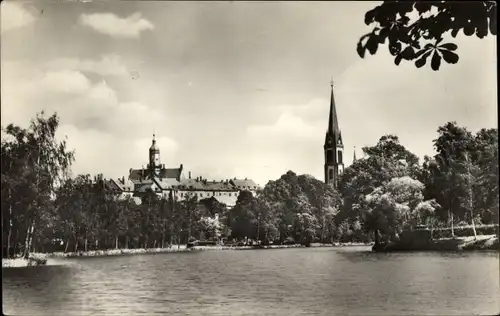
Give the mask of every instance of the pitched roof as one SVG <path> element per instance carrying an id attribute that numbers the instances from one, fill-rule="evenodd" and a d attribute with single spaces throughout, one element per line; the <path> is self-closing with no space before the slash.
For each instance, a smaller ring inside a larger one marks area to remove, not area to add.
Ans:
<path id="1" fill-rule="evenodd" d="M 163 168 L 165 169 L 161 169 L 160 172 L 159 177 L 161 178 L 176 179 L 180 179 L 182 171 L 182 168 Z"/>
<path id="2" fill-rule="evenodd" d="M 155 183 L 151 180 L 143 180 L 145 181 L 140 181 L 142 182 L 135 183 L 135 192 L 144 193 L 148 191 L 148 189 L 151 189 L 154 184 Z"/>
<path id="3" fill-rule="evenodd" d="M 142 178 L 143 179 L 148 177 L 148 171 L 145 169 L 130 169 L 129 174 L 129 180 L 134 181 L 132 182 L 141 181 Z"/>
<path id="4" fill-rule="evenodd" d="M 205 190 L 205 187 L 203 183 L 194 179 L 182 179 L 178 188 L 181 189 L 201 190 Z"/>
<path id="5" fill-rule="evenodd" d="M 161 168 L 158 177 L 161 178 L 176 179 L 180 179 L 182 172 L 182 168 Z M 130 169 L 129 174 L 129 179 L 135 182 L 139 181 L 142 179 L 150 179 L 150 171 L 146 169 Z"/>
<path id="6" fill-rule="evenodd" d="M 107 188 L 112 190 L 115 191 L 121 190 L 121 189 L 118 184 L 116 184 L 115 180 L 111 179 L 109 180 L 104 180 L 104 184 Z"/>
<path id="7" fill-rule="evenodd" d="M 254 190 L 258 189 L 258 187 L 256 183 L 253 180 L 249 179 L 231 179 L 230 181 L 233 186 L 240 190 Z"/>
<path id="8" fill-rule="evenodd" d="M 224 181 L 216 182 L 217 181 L 213 181 L 211 182 L 207 182 L 204 184 L 206 188 L 206 190 L 221 191 L 236 191 L 237 189 L 232 185 L 228 182 Z"/>
<path id="9" fill-rule="evenodd" d="M 112 186 L 116 187 L 120 190 L 126 192 L 130 192 L 134 191 L 134 183 L 131 181 L 127 179 L 111 179 L 110 182 L 113 183 Z"/>
<path id="10" fill-rule="evenodd" d="M 159 188 L 163 190 L 172 189 L 178 187 L 180 184 L 180 182 L 176 180 L 178 179 L 166 178 L 158 178 L 156 177 L 153 179 Z"/>

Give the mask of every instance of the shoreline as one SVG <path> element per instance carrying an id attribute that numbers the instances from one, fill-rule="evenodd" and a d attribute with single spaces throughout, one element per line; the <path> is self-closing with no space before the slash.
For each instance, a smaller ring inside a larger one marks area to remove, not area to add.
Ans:
<path id="1" fill-rule="evenodd" d="M 74 252 L 32 253 L 29 260 L 21 258 L 8 259 L 2 258 L 2 268 L 26 267 L 31 266 L 37 266 L 33 261 L 44 262 L 38 265 L 44 265 L 48 259 L 79 258 L 121 256 L 147 254 L 176 253 L 181 253 L 201 251 L 217 251 L 240 250 L 258 250 L 279 249 L 302 248 L 307 248 L 300 244 L 295 244 L 291 245 L 280 245 L 258 246 L 226 246 L 222 245 L 216 246 L 196 246 L 189 248 L 185 245 L 177 245 L 167 248 L 154 248 L 122 249 L 115 249 Z M 328 247 L 343 247 L 364 246 L 368 247 L 373 245 L 373 243 L 368 244 L 362 243 L 344 243 L 326 244 L 314 243 L 310 245 L 311 248 Z"/>
<path id="2" fill-rule="evenodd" d="M 120 256 L 126 256 L 146 254 L 181 253 L 204 251 L 258 250 L 301 248 L 309 248 L 301 244 L 292 244 L 290 245 L 244 246 L 226 246 L 222 245 L 212 246 L 196 246 L 188 248 L 187 245 L 176 245 L 166 248 L 113 249 L 84 251 L 76 252 L 32 253 L 29 259 L 20 258 L 8 259 L 2 258 L 2 268 L 34 267 L 35 266 L 46 265 L 49 259 L 90 258 Z M 331 244 L 311 243 L 310 248 L 332 248 L 355 247 L 370 247 L 371 251 L 375 252 L 440 251 L 498 251 L 500 248 L 498 236 L 494 235 L 481 235 L 476 239 L 471 236 L 467 237 L 445 238 L 437 239 L 425 245 L 418 245 L 391 243 L 385 245 L 381 245 L 380 249 L 375 249 L 374 243 L 335 243 Z"/>
<path id="3" fill-rule="evenodd" d="M 373 246 L 372 251 L 377 252 L 399 252 L 416 251 L 414 252 L 423 251 L 452 251 L 456 252 L 469 251 L 500 251 L 499 237 L 495 235 L 478 235 L 476 239 L 472 236 L 449 238 L 442 238 L 433 240 L 423 243 L 412 243 L 394 242 L 386 244 L 380 244 L 378 248 Z"/>

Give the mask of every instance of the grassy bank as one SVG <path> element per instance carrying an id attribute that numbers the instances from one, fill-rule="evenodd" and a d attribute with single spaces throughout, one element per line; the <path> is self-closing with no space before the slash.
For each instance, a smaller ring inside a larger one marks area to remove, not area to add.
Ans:
<path id="1" fill-rule="evenodd" d="M 279 249 L 300 248 L 305 246 L 298 244 L 294 244 L 290 245 L 279 245 L 257 246 L 225 246 L 221 245 L 217 246 L 196 246 L 188 249 L 185 245 L 174 246 L 170 248 L 128 249 L 115 249 L 75 252 L 35 253 L 30 254 L 31 261 L 20 258 L 12 259 L 2 259 L 2 267 L 18 267 L 35 266 L 34 262 L 42 263 L 43 262 L 50 258 L 70 258 L 93 257 L 123 256 L 126 255 L 151 254 L 182 252 L 226 250 L 241 250 L 264 249 Z M 363 243 L 346 243 L 326 244 L 314 243 L 309 246 L 312 247 L 337 247 L 360 246 L 370 246 Z"/>
<path id="2" fill-rule="evenodd" d="M 43 265 L 45 265 L 47 261 L 46 258 L 42 258 L 38 257 L 39 258 L 31 258 L 27 259 L 23 258 L 5 259 L 2 259 L 2 268 L 14 268 L 31 267 Z"/>

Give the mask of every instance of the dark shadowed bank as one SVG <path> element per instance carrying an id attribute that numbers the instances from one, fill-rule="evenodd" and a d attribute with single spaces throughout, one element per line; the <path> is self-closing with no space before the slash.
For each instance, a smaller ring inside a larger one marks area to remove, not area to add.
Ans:
<path id="1" fill-rule="evenodd" d="M 479 250 L 500 250 L 500 247 L 498 237 L 498 232 L 496 234 L 469 236 L 456 236 L 441 238 L 433 238 L 431 229 L 421 229 L 419 230 L 409 231 L 405 231 L 400 235 L 399 240 L 391 242 L 377 243 L 372 247 L 372 251 L 381 252 L 408 251 L 456 251 Z M 498 229 L 498 227 L 493 227 L 494 229 Z"/>

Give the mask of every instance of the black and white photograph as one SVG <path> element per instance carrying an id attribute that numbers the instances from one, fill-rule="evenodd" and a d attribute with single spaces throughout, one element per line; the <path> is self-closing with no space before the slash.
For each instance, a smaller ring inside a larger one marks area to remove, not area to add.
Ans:
<path id="1" fill-rule="evenodd" d="M 0 2 L 2 314 L 6 315 L 54 316 L 129 315 L 263 315 L 276 316 L 309 315 L 339 316 L 350 315 L 500 315 L 500 280 L 497 61 L 497 1 L 211 1 L 7 0 Z"/>

